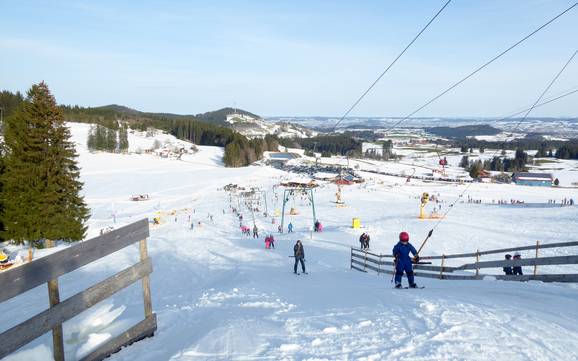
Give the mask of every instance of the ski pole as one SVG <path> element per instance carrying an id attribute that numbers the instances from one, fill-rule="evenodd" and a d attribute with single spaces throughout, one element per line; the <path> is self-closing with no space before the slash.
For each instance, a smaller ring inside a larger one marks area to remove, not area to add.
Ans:
<path id="1" fill-rule="evenodd" d="M 395 257 L 393 264 L 393 270 L 392 277 L 390 283 L 393 283 L 395 276 L 396 271 L 397 257 Z"/>

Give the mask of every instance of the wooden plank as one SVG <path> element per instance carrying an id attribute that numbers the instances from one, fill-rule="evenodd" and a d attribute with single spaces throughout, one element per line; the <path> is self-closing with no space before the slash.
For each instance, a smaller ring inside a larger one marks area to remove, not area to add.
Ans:
<path id="1" fill-rule="evenodd" d="M 5 301 L 22 293 L 92 262 L 117 251 L 131 244 L 149 237 L 148 219 L 144 219 L 97 237 L 75 244 L 67 248 L 18 267 L 15 267 L 0 273 L 0 285 L 2 285 L 2 292 L 0 292 L 0 302 Z"/>
<path id="2" fill-rule="evenodd" d="M 367 273 L 368 272 L 364 270 L 355 266 L 354 266 L 352 263 L 351 268 L 361 272 Z"/>
<path id="3" fill-rule="evenodd" d="M 361 254 L 366 254 L 371 255 L 378 258 L 383 256 L 378 254 L 377 254 L 358 249 L 351 247 L 352 252 L 357 252 Z"/>
<path id="4" fill-rule="evenodd" d="M 53 347 L 53 357 L 55 361 L 64 361 L 65 359 L 64 355 L 63 334 L 62 326 L 63 325 L 59 324 L 52 329 Z M 60 303 L 58 279 L 48 280 L 49 305 L 52 309 L 55 306 Z M 46 240 L 46 245 L 48 249 L 54 247 L 54 242 L 51 240 Z"/>
<path id="5" fill-rule="evenodd" d="M 354 254 L 353 253 L 353 257 L 356 258 L 361 259 L 365 261 L 368 261 L 375 264 L 379 265 L 381 262 L 372 258 L 367 258 L 360 255 Z"/>
<path id="6" fill-rule="evenodd" d="M 513 252 L 518 251 L 533 250 L 536 248 L 534 244 L 533 246 L 527 246 L 507 248 L 501 249 L 491 250 L 479 252 L 480 255 L 496 254 L 501 253 Z M 546 244 L 541 244 L 539 249 L 554 248 L 569 247 L 578 246 L 578 241 L 574 241 L 572 242 L 565 242 Z M 447 255 L 445 257 L 446 259 L 451 258 L 462 258 L 475 257 L 477 253 L 470 253 Z M 441 259 L 442 256 L 420 256 L 421 259 L 426 259 L 430 260 L 437 259 Z"/>
<path id="7" fill-rule="evenodd" d="M 380 270 L 376 267 L 369 265 L 367 265 L 362 262 L 356 261 L 357 260 L 352 260 L 352 263 L 355 264 L 356 264 L 365 268 L 368 269 L 375 271 L 379 273 Z"/>
<path id="8" fill-rule="evenodd" d="M 81 361 L 87 361 L 102 360 L 111 355 L 119 351 L 124 347 L 131 345 L 133 343 L 148 337 L 152 337 L 157 328 L 157 323 L 156 314 L 153 313 L 142 321 L 120 335 L 107 341 L 103 344 L 99 346 L 97 350 L 82 358 Z"/>
<path id="9" fill-rule="evenodd" d="M 502 275 L 492 276 L 499 280 L 514 281 L 528 281 L 533 280 L 545 282 L 578 282 L 578 274 L 540 274 L 535 276 L 533 275 Z"/>
<path id="10" fill-rule="evenodd" d="M 143 294 L 143 298 L 144 310 L 145 318 L 152 315 L 152 306 L 150 286 L 150 277 L 146 274 L 142 279 Z M 140 251 L 140 258 L 141 262 L 142 262 L 148 259 L 147 247 L 146 238 L 140 241 L 139 249 Z"/>
<path id="11" fill-rule="evenodd" d="M 531 258 L 526 259 L 490 261 L 475 263 L 465 264 L 461 266 L 455 268 L 455 270 L 467 270 L 476 269 L 476 267 L 483 268 L 492 268 L 508 266 L 523 266 L 546 265 L 565 265 L 578 264 L 578 256 L 555 256 L 555 257 Z"/>
<path id="12" fill-rule="evenodd" d="M 94 305 L 142 278 L 152 272 L 152 264 L 151 260 L 147 258 L 146 260 L 138 263 L 75 295 L 47 310 L 0 334 L 0 359 L 47 332 L 56 326 L 77 315 Z"/>

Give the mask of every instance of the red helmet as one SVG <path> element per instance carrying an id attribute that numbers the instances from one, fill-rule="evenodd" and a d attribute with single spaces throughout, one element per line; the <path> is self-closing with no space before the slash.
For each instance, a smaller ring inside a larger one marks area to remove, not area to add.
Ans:
<path id="1" fill-rule="evenodd" d="M 399 240 L 402 242 L 408 242 L 409 240 L 409 234 L 406 232 L 401 232 L 399 235 Z"/>

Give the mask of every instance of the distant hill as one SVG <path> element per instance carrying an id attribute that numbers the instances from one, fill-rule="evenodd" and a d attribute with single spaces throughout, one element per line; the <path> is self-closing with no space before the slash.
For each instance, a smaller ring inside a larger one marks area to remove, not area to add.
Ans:
<path id="1" fill-rule="evenodd" d="M 230 107 L 226 107 L 218 110 L 195 115 L 195 117 L 206 122 L 220 124 L 225 126 L 227 115 L 235 113 L 249 116 L 256 119 L 260 119 L 260 116 L 241 109 L 235 109 Z"/>
<path id="2" fill-rule="evenodd" d="M 449 127 L 445 126 L 441 127 L 436 127 L 424 128 L 425 131 L 431 134 L 447 138 L 463 138 L 472 136 L 493 135 L 501 134 L 501 130 L 485 124 L 481 125 L 467 125 L 455 127 Z"/>

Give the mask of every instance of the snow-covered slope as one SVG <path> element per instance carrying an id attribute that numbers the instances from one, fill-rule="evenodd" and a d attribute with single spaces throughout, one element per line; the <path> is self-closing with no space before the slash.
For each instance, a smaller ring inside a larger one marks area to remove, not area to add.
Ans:
<path id="1" fill-rule="evenodd" d="M 335 208 L 335 185 L 322 184 L 315 192 L 317 218 L 324 224 L 324 233 L 311 233 L 311 209 L 300 199 L 290 203 L 301 215 L 288 217 L 297 231 L 293 234 L 278 235 L 270 216 L 256 215 L 255 222 L 261 231 L 259 239 L 244 237 L 239 231 L 239 220 L 230 212 L 228 195 L 219 189 L 229 183 L 259 187 L 267 192 L 269 214 L 281 208 L 282 188 L 277 199 L 271 186 L 295 176 L 269 167 L 224 168 L 221 163 L 222 148 L 200 146 L 199 151 L 182 160 L 163 159 L 152 155 L 92 153 L 85 151 L 84 124 L 72 124 L 72 132 L 79 147 L 85 197 L 92 211 L 88 236 L 95 236 L 103 227 L 118 227 L 145 217 L 161 216 L 161 225 L 152 227 L 148 245 L 154 268 L 151 281 L 154 311 L 158 314 L 159 329 L 155 336 L 132 345 L 111 357 L 115 360 L 488 360 L 576 360 L 578 356 L 578 289 L 577 285 L 487 281 L 443 281 L 417 278 L 417 282 L 427 288 L 418 290 L 392 290 L 390 278 L 349 270 L 350 246 L 357 246 L 361 230 L 350 229 L 353 216 L 361 218 L 364 230 L 371 235 L 371 249 L 378 253 L 390 253 L 400 230 L 409 231 L 413 244 L 419 244 L 433 224 L 417 220 L 419 196 L 424 190 L 437 195 L 447 203 L 454 201 L 465 185 L 413 182 L 404 185 L 398 178 L 368 174 L 366 184 L 342 187 L 346 208 Z M 446 220 L 439 225 L 423 254 L 453 253 L 550 242 L 576 241 L 578 208 L 518 209 L 481 204 L 459 203 Z M 66 354 L 73 360 L 142 317 L 141 288 L 135 284 L 64 325 Z M 126 267 L 138 258 L 137 247 L 130 247 L 60 278 L 62 299 Z M 473 184 L 466 195 L 486 200 L 511 198 L 540 201 L 578 196 L 576 189 L 518 187 L 511 185 Z M 39 287 L 0 305 L 3 331 L 47 308 L 45 287 Z M 14 360 L 47 359 L 51 337 L 47 334 L 8 359 Z M 308 275 L 293 275 L 293 245 L 298 238 L 304 242 Z M 275 249 L 264 249 L 263 237 L 270 232 L 276 237 Z M 129 202 L 130 194 L 151 194 L 150 201 Z M 545 273 L 570 270 L 557 266 L 540 270 Z M 244 210 L 244 223 L 252 225 L 252 215 Z M 576 249 L 568 248 L 568 254 L 576 254 Z"/>

